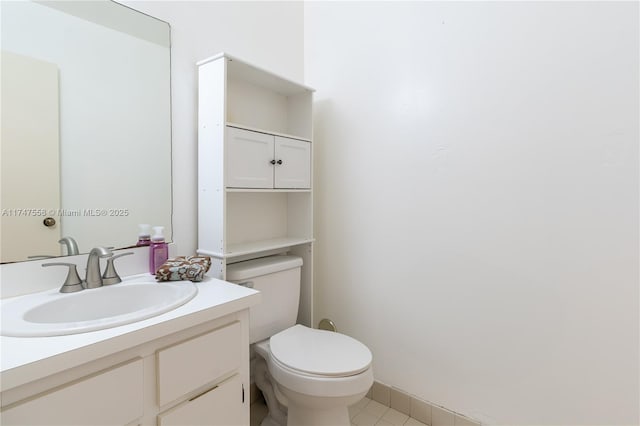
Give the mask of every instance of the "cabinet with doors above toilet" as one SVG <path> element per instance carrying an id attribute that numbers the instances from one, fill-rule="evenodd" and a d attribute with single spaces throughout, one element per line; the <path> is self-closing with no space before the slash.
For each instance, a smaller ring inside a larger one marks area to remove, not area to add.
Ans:
<path id="1" fill-rule="evenodd" d="M 231 127 L 227 127 L 227 183 L 227 188 L 284 189 L 309 189 L 311 180 L 311 143 L 303 140 L 288 138 Z"/>
<path id="2" fill-rule="evenodd" d="M 294 254 L 303 258 L 302 281 L 299 322 L 311 326 L 313 225 L 313 166 L 312 111 L 313 89 L 270 72 L 224 53 L 198 62 L 199 82 L 198 131 L 198 253 L 212 257 L 211 275 L 225 280 L 227 265 L 240 261 L 282 253 Z"/>

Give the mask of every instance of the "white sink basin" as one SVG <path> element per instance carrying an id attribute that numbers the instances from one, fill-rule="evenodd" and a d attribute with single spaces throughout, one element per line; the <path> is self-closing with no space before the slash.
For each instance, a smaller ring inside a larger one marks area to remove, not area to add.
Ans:
<path id="1" fill-rule="evenodd" d="M 57 289 L 18 297 L 2 301 L 1 310 L 1 335 L 6 336 L 27 337 L 67 335 L 105 329 L 143 320 L 172 310 L 191 300 L 197 293 L 197 288 L 191 281 L 157 282 L 148 277 L 122 281 L 118 284 L 66 294 L 59 293 Z"/>

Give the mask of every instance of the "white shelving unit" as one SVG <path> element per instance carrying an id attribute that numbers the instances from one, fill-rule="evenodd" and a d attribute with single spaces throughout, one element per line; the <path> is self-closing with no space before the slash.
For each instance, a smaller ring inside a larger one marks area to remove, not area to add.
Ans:
<path id="1" fill-rule="evenodd" d="M 212 275 L 225 280 L 227 264 L 282 253 L 294 254 L 303 257 L 301 297 L 298 322 L 311 326 L 312 315 L 313 263 L 313 195 L 312 168 L 313 146 L 312 109 L 313 89 L 282 77 L 224 53 L 198 62 L 199 73 L 198 196 L 198 254 L 212 256 Z"/>

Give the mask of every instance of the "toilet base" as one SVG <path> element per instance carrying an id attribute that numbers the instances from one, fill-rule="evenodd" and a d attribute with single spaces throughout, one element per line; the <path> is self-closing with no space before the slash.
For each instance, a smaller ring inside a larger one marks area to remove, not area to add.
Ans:
<path id="1" fill-rule="evenodd" d="M 288 408 L 287 421 L 287 426 L 350 426 L 351 422 L 349 416 L 348 407 L 365 397 L 366 391 L 353 395 L 338 397 L 321 397 L 306 395 L 276 384 L 276 393 L 279 399 L 286 403 Z"/>
<path id="2" fill-rule="evenodd" d="M 362 398 L 366 392 L 359 395 L 354 395 L 347 399 L 340 398 L 341 402 L 336 406 L 335 398 L 312 398 L 287 389 L 282 389 L 275 383 L 269 372 L 264 358 L 258 355 L 254 366 L 255 370 L 255 385 L 263 392 L 269 413 L 261 422 L 261 426 L 350 426 L 350 422 L 347 404 L 356 402 Z"/>
<path id="3" fill-rule="evenodd" d="M 314 410 L 307 407 L 298 407 L 294 406 L 289 406 L 287 426 L 349 426 L 350 422 L 348 410 L 346 407 L 340 407 L 332 409 L 326 409 Z"/>
<path id="4" fill-rule="evenodd" d="M 366 394 L 373 382 L 373 375 L 371 367 L 358 375 L 341 378 L 333 378 L 318 380 L 306 379 L 305 385 L 312 390 L 313 394 L 303 393 L 293 390 L 275 378 L 276 377 L 297 385 L 301 384 L 286 376 L 287 370 L 276 364 L 270 356 L 268 343 L 262 342 L 256 344 L 256 360 L 254 365 L 256 386 L 261 390 L 265 398 L 269 412 L 268 416 L 263 421 L 261 426 L 350 426 L 348 407 L 360 401 Z M 329 393 L 321 388 L 327 384 L 331 385 Z M 293 378 L 299 380 L 298 376 Z"/>
<path id="5" fill-rule="evenodd" d="M 283 426 L 287 425 L 287 411 L 286 407 L 282 406 L 278 400 L 275 394 L 271 375 L 270 375 L 264 358 L 258 355 L 254 365 L 255 371 L 254 375 L 257 388 L 263 393 L 268 410 L 268 414 L 261 423 L 261 426 Z"/>
<path id="6" fill-rule="evenodd" d="M 260 424 L 260 426 L 285 426 L 283 425 L 278 423 L 270 416 L 272 415 L 267 415 L 262 421 Z"/>

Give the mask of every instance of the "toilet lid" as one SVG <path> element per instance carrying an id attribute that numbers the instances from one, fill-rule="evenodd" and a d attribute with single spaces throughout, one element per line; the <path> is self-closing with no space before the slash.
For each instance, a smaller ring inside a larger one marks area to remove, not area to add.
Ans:
<path id="1" fill-rule="evenodd" d="M 343 377 L 354 375 L 365 370 L 371 365 L 372 355 L 369 349 L 362 343 L 348 336 L 338 333 L 322 330 L 313 329 L 300 325 L 296 325 L 275 335 L 270 338 L 270 347 L 271 355 L 275 357 L 277 361 L 292 369 L 317 375 Z"/>

